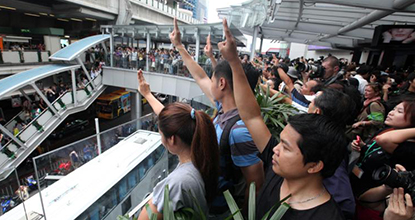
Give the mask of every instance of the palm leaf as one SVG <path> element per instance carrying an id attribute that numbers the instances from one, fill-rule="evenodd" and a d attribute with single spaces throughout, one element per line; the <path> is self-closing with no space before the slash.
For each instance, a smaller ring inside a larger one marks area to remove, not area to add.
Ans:
<path id="1" fill-rule="evenodd" d="M 255 182 L 253 182 L 250 184 L 249 195 L 248 218 L 250 220 L 255 220 L 256 212 L 256 200 L 255 196 L 256 190 Z"/>
<path id="2" fill-rule="evenodd" d="M 231 212 L 234 216 L 232 217 L 236 220 L 243 220 L 242 213 L 241 215 L 240 210 L 237 205 L 235 201 L 229 191 L 230 190 L 226 190 L 224 193 L 224 198 L 225 196 L 226 201 Z"/>

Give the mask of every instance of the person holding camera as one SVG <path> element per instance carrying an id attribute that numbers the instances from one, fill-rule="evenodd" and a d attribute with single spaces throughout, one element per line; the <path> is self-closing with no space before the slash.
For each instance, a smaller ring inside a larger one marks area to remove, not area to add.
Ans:
<path id="1" fill-rule="evenodd" d="M 360 156 L 356 164 L 353 169 L 353 173 L 351 176 L 351 182 L 355 195 L 359 198 L 359 202 L 358 206 L 368 206 L 364 202 L 364 200 L 360 201 L 361 196 L 368 191 L 381 185 L 381 183 L 373 179 L 372 175 L 377 169 L 385 164 L 392 166 L 396 164 L 401 164 L 409 170 L 415 170 L 415 163 L 413 163 L 413 158 L 415 158 L 415 144 L 414 140 L 415 136 L 415 99 L 406 99 L 390 111 L 384 123 L 387 127 L 378 131 L 370 140 L 365 143 L 358 138 L 352 142 L 352 149 L 355 151 L 360 152 Z"/>
<path id="2" fill-rule="evenodd" d="M 280 144 L 271 134 L 263 120 L 259 106 L 256 101 L 254 94 L 249 91 L 249 85 L 242 66 L 238 58 L 234 39 L 227 26 L 226 20 L 223 20 L 226 41 L 220 42 L 218 46 L 221 53 L 230 64 L 234 80 L 233 84 L 235 92 L 235 101 L 241 117 L 251 134 L 258 149 L 266 171 L 265 182 L 257 198 L 257 214 L 256 219 L 260 219 L 280 200 L 291 194 L 288 202 L 291 207 L 284 215 L 282 219 L 344 219 L 340 210 L 333 198 L 323 184 L 323 178 L 332 176 L 344 157 L 344 153 L 347 143 L 341 127 L 327 116 L 316 114 L 299 114 L 290 118 L 287 125 L 280 135 L 281 140 Z M 270 215 L 271 216 L 276 209 L 272 209 Z"/>
<path id="3" fill-rule="evenodd" d="M 386 165 L 379 168 L 373 174 L 374 179 L 384 184 L 382 185 L 371 189 L 367 191 L 358 198 L 365 203 L 365 207 L 361 206 L 357 206 L 357 214 L 356 219 L 368 219 L 381 220 L 383 215 L 383 220 L 407 220 L 412 219 L 414 211 L 413 208 L 413 200 L 415 193 L 415 171 L 409 172 L 401 165 L 397 164 L 396 163 L 394 171 L 390 166 Z M 387 202 L 388 198 L 390 202 Z"/>

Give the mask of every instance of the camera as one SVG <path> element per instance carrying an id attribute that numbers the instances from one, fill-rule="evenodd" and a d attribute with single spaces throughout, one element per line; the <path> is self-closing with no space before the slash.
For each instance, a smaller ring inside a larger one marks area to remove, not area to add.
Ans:
<path id="1" fill-rule="evenodd" d="M 375 181 L 379 181 L 382 183 L 387 185 L 392 188 L 396 188 L 400 187 L 404 188 L 405 192 L 410 194 L 413 202 L 414 201 L 415 203 L 415 170 L 413 171 L 406 171 L 398 172 L 393 169 L 389 166 L 385 165 L 373 171 L 372 177 Z"/>
<path id="2" fill-rule="evenodd" d="M 398 92 L 399 88 L 398 89 L 398 84 L 395 82 L 394 81 L 389 89 L 388 87 L 388 91 L 393 93 Z"/>
<path id="3" fill-rule="evenodd" d="M 300 72 L 307 72 L 311 70 L 310 77 L 311 78 L 319 78 L 323 77 L 325 73 L 325 69 L 322 65 L 316 64 L 305 64 L 300 62 L 296 62 L 295 65 L 296 69 Z"/>

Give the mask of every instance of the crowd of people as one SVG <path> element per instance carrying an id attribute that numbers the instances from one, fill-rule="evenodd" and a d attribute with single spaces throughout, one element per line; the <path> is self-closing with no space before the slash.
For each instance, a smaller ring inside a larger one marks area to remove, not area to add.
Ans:
<path id="1" fill-rule="evenodd" d="M 125 47 L 117 46 L 113 54 L 114 60 L 114 66 L 120 68 L 124 68 L 137 70 L 139 69 L 146 70 L 147 60 L 148 58 L 149 62 L 149 72 L 155 72 L 169 74 L 180 75 L 184 76 L 191 77 L 191 75 L 186 67 L 180 54 L 175 48 L 169 49 L 162 48 L 158 49 L 153 48 L 149 52 L 147 57 L 146 48 L 139 48 Z M 212 70 L 212 64 L 210 59 L 204 54 L 203 54 L 198 57 L 199 63 L 208 74 L 211 74 Z M 196 55 L 194 51 L 190 54 L 193 60 L 196 60 Z"/>
<path id="2" fill-rule="evenodd" d="M 317 60 L 300 58 L 294 60 L 282 59 L 275 56 L 269 58 L 258 56 L 251 63 L 248 56 L 239 56 L 234 39 L 224 19 L 225 41 L 217 43 L 224 60 L 217 62 L 213 55 L 209 36 L 204 52 L 212 61 L 214 72 L 211 78 L 191 56 L 181 42 L 181 35 L 176 20 L 170 39 L 193 78 L 218 111 L 212 120 L 203 112 L 181 103 L 173 103 L 165 106 L 154 97 L 140 70 L 138 71 L 139 91 L 147 100 L 158 117 L 159 128 L 164 146 L 179 158 L 179 166 L 154 188 L 153 196 L 148 203 L 149 207 L 159 218 L 163 216 L 164 185 L 169 185 L 171 205 L 174 212 L 186 207 L 198 209 L 192 199 L 196 198 L 201 210 L 210 219 L 224 219 L 231 215 L 222 192 L 229 190 L 241 209 L 242 215 L 247 215 L 248 206 L 249 184 L 255 182 L 257 191 L 256 219 L 261 219 L 270 211 L 267 220 L 276 210 L 275 204 L 284 198 L 290 207 L 281 219 L 411 219 L 413 215 L 413 203 L 415 180 L 413 159 L 415 155 L 415 73 L 395 71 L 391 69 L 373 68 L 364 64 L 356 64 L 331 56 Z M 270 95 L 281 96 L 281 102 L 290 104 L 296 108 L 279 137 L 274 137 L 265 123 L 254 93 L 257 85 L 270 91 Z M 147 209 L 142 209 L 138 219 L 148 219 Z M 195 195 L 190 197 L 189 191 Z"/>

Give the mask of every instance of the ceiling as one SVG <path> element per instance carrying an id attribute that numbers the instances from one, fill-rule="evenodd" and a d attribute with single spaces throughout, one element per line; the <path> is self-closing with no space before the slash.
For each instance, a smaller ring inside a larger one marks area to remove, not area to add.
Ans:
<path id="1" fill-rule="evenodd" d="M 252 0 L 247 2 L 227 8 L 222 8 L 217 10 L 220 17 L 226 17 L 245 34 L 253 35 L 255 25 L 259 26 L 258 36 L 267 39 L 301 43 L 325 46 L 329 46 L 335 48 L 355 48 L 364 45 L 370 45 L 373 35 L 375 27 L 379 25 L 395 25 L 393 24 L 415 25 L 415 0 L 301 0 Z"/>

